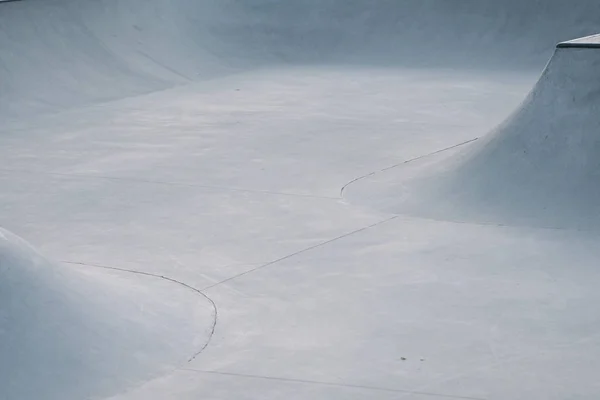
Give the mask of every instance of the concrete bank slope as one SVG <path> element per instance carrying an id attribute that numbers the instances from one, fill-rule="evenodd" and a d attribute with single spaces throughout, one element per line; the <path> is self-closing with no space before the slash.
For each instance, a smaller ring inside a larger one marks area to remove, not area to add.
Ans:
<path id="1" fill-rule="evenodd" d="M 10 400 L 44 399 L 49 400 L 78 399 L 94 399 L 117 393 L 168 371 L 189 359 L 207 342 L 213 322 L 212 308 L 208 301 L 197 293 L 173 283 L 156 278 L 81 266 L 60 265 L 49 262 L 22 239 L 0 228 L 0 398 Z"/>
<path id="2" fill-rule="evenodd" d="M 389 211 L 400 213 L 413 213 L 439 218 L 502 224 L 587 229 L 600 227 L 600 105 L 598 72 L 600 68 L 600 53 L 597 36 L 560 43 L 537 83 L 520 107 L 500 126 L 477 142 L 458 151 L 445 153 L 393 170 L 372 179 L 373 186 L 355 187 L 355 194 L 361 198 L 360 191 L 370 192 L 367 196 L 375 204 Z"/>
<path id="3" fill-rule="evenodd" d="M 374 2 L 363 0 L 300 0 L 292 2 L 281 0 L 173 0 L 104 0 L 26 0 L 2 3 L 0 11 L 0 117 L 18 118 L 141 94 L 195 81 L 271 65 L 318 64 L 362 64 L 383 66 L 452 67 L 508 69 L 527 67 L 540 68 L 557 41 L 593 33 L 600 28 L 600 5 L 591 0 L 578 1 L 577 8 L 561 0 L 539 1 L 385 0 Z"/>

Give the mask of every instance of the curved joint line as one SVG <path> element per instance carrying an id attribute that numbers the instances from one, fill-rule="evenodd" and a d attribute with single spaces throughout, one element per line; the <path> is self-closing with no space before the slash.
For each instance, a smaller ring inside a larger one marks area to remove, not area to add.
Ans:
<path id="1" fill-rule="evenodd" d="M 189 358 L 187 362 L 191 362 L 199 356 L 209 345 L 214 335 L 218 319 L 218 309 L 215 302 L 206 294 L 202 291 L 181 281 L 165 276 L 146 272 L 114 267 L 77 262 L 69 261 L 62 261 L 63 263 L 104 269 L 125 272 L 140 275 L 148 276 L 169 281 L 187 288 L 199 294 L 209 301 L 213 309 L 213 322 L 211 326 L 209 336 L 205 344 L 195 353 Z"/>
<path id="2" fill-rule="evenodd" d="M 358 177 L 353 179 L 341 187 L 339 196 L 343 200 L 345 190 L 351 185 L 361 180 L 380 173 L 409 163 L 415 161 L 431 156 L 471 143 L 479 139 L 478 137 L 471 139 L 451 146 L 407 160 L 401 162 L 369 173 Z"/>

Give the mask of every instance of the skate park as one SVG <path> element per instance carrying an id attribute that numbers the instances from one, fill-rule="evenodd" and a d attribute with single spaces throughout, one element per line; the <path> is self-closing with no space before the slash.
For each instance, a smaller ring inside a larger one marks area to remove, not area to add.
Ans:
<path id="1" fill-rule="evenodd" d="M 597 372 L 600 367 L 599 259 L 600 219 L 600 83 L 600 7 L 595 1 L 353 0 L 19 0 L 0 4 L 0 400 L 315 399 L 597 399 L 600 394 Z"/>

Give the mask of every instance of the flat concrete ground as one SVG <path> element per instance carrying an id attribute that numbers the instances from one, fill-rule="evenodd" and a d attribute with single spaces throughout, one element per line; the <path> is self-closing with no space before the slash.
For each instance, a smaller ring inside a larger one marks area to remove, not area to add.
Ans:
<path id="1" fill-rule="evenodd" d="M 499 122 L 520 103 L 536 76 L 512 74 L 479 75 L 437 70 L 428 71 L 393 69 L 292 68 L 255 72 L 16 122 L 3 129 L 0 149 L 3 162 L 0 174 L 4 190 L 0 196 L 5 227 L 27 238 L 53 259 L 129 267 L 178 276 L 201 288 L 250 269 L 391 217 L 345 201 L 341 191 L 363 175 L 474 140 Z"/>
<path id="2" fill-rule="evenodd" d="M 0 208 L 3 226 L 28 239 L 51 258 L 67 262 L 114 267 L 166 276 L 203 291 L 218 306 L 217 328 L 206 349 L 196 359 L 172 373 L 116 397 L 120 400 L 172 399 L 400 399 L 455 398 L 478 399 L 594 399 L 599 390 L 596 375 L 600 345 L 596 310 L 600 273 L 596 266 L 599 253 L 595 235 L 574 231 L 454 223 L 381 213 L 343 198 L 342 188 L 364 175 L 471 141 L 495 126 L 516 107 L 536 80 L 536 73 L 462 72 L 441 69 L 345 68 L 331 66 L 267 69 L 15 122 L 3 127 L 0 137 Z"/>

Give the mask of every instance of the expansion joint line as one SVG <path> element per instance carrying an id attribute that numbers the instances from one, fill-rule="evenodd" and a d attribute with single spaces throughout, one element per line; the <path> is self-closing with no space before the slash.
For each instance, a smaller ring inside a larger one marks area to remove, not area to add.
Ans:
<path id="1" fill-rule="evenodd" d="M 205 291 L 220 285 L 244 276 L 270 266 L 304 253 L 329 244 L 375 227 L 396 219 L 399 216 L 394 216 L 362 228 L 353 231 L 334 238 L 317 244 L 298 251 L 272 261 L 268 262 L 257 267 L 243 272 L 220 281 L 206 287 L 201 290 Z"/>
<path id="2" fill-rule="evenodd" d="M 485 400 L 477 397 L 454 395 L 430 392 L 406 390 L 366 385 L 330 382 L 304 379 L 276 377 L 272 376 L 256 375 L 235 373 L 220 371 L 211 371 L 189 368 L 185 368 L 180 370 L 193 373 L 217 375 L 240 378 L 257 379 L 300 384 L 326 386 L 342 388 L 357 389 L 373 391 L 386 392 L 408 395 L 415 395 L 457 400 Z"/>
<path id="3" fill-rule="evenodd" d="M 61 261 L 66 264 L 77 265 L 102 269 L 118 271 L 162 279 L 182 286 L 195 292 L 205 298 L 210 303 L 213 310 L 213 321 L 210 329 L 209 336 L 205 344 L 188 359 L 188 363 L 197 358 L 208 346 L 214 335 L 218 319 L 218 309 L 215 302 L 206 294 L 202 291 L 181 281 L 165 276 L 141 271 L 101 265 L 70 261 Z"/>
<path id="4" fill-rule="evenodd" d="M 466 145 L 470 143 L 474 142 L 480 138 L 474 138 L 469 140 L 426 154 L 406 160 L 401 162 L 369 173 L 358 177 L 350 181 L 344 185 L 340 190 L 339 198 L 343 198 L 345 190 L 351 185 L 361 180 L 406 164 L 428 157 L 447 151 Z"/>

